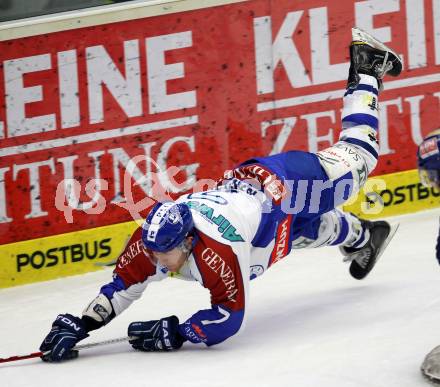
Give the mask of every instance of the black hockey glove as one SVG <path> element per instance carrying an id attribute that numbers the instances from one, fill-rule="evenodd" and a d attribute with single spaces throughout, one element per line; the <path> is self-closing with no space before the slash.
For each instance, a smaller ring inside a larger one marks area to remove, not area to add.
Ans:
<path id="1" fill-rule="evenodd" d="M 72 349 L 79 341 L 89 336 L 81 319 L 69 314 L 60 314 L 54 321 L 50 332 L 46 337 L 40 347 L 40 351 L 44 352 L 49 351 L 51 352 L 41 357 L 43 361 L 50 362 L 57 362 L 78 357 L 78 351 Z"/>
<path id="2" fill-rule="evenodd" d="M 163 351 L 176 350 L 180 348 L 185 340 L 178 332 L 179 320 L 175 315 L 158 320 L 154 320 L 143 322 L 134 322 L 129 325 L 128 330 L 128 336 L 137 338 L 129 341 L 133 348 L 143 351 Z"/>

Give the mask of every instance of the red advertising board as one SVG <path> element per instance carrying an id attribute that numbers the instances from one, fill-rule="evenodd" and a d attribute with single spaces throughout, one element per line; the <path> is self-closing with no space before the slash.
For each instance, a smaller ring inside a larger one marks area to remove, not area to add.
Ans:
<path id="1" fill-rule="evenodd" d="M 430 131 L 439 127 L 440 71 L 440 1 L 322 1 L 252 0 L 232 4 L 39 35 L 0 42 L 0 244 L 8 243 L 122 222 L 130 219 L 130 212 L 116 204 L 125 202 L 124 174 L 130 174 L 135 201 L 151 194 L 159 187 L 175 196 L 191 190 L 196 179 L 217 178 L 223 170 L 249 157 L 293 149 L 316 151 L 336 142 L 339 134 L 341 102 L 349 65 L 347 46 L 351 39 L 351 27 L 357 24 L 388 44 L 405 58 L 404 72 L 399 79 L 386 79 L 385 90 L 381 95 L 380 161 L 375 175 L 415 168 L 415 145 Z M 72 223 L 54 200 L 65 179 L 79 181 L 82 195 L 73 195 Z M 90 179 L 101 179 L 107 182 L 97 186 L 94 192 L 87 194 L 85 188 Z M 132 160 L 137 156 L 147 156 L 141 163 Z M 181 169 L 173 180 L 173 165 Z"/>

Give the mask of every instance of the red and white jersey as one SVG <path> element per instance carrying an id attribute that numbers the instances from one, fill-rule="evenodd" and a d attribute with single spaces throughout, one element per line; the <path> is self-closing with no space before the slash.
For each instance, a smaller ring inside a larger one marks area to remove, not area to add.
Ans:
<path id="1" fill-rule="evenodd" d="M 267 196 L 247 185 L 243 185 L 248 189 L 229 192 L 221 189 L 181 196 L 176 202 L 188 204 L 192 213 L 196 232 L 194 247 L 189 257 L 178 273 L 171 273 L 164 267 L 160 266 L 143 246 L 141 238 L 141 228 L 136 230 L 118 260 L 114 272 L 114 280 L 102 288 L 101 292 L 110 300 L 114 313 L 118 315 L 140 296 L 150 282 L 161 280 L 169 276 L 186 280 L 195 280 L 210 291 L 212 309 L 199 311 L 179 327 L 181 334 L 193 342 L 204 342 L 209 345 L 217 344 L 237 332 L 243 327 L 250 279 L 262 274 L 274 261 L 274 246 L 281 238 L 274 234 L 272 242 L 265 247 L 255 247 L 252 243 L 261 225 L 263 206 Z"/>

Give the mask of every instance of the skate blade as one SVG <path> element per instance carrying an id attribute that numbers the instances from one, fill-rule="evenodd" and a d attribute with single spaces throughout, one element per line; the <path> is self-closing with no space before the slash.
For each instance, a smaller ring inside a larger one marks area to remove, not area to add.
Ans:
<path id="1" fill-rule="evenodd" d="M 366 44 L 372 47 L 383 51 L 387 51 L 393 54 L 396 58 L 402 62 L 402 68 L 403 66 L 403 62 L 401 57 L 394 51 L 383 43 L 381 42 L 365 31 L 357 27 L 352 27 L 352 40 L 355 42 L 361 42 Z"/>
<path id="2" fill-rule="evenodd" d="M 398 222 L 397 224 L 391 225 L 390 226 L 390 231 L 388 236 L 382 246 L 379 250 L 379 252 L 376 258 L 376 264 L 377 262 L 396 233 L 398 229 L 400 224 Z"/>
<path id="3" fill-rule="evenodd" d="M 363 268 L 361 272 L 357 268 L 350 265 L 350 270 L 349 270 L 352 277 L 358 280 L 362 280 L 368 276 L 368 275 L 378 262 L 383 253 L 390 242 L 394 236 L 399 226 L 399 224 L 394 224 L 396 225 L 390 225 L 390 231 L 387 237 L 378 252 L 374 262 L 368 271 L 364 270 Z"/>

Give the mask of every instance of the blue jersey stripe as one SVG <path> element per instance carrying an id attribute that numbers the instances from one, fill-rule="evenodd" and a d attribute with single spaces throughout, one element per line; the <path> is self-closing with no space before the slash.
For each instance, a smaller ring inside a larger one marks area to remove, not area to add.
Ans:
<path id="1" fill-rule="evenodd" d="M 361 113 L 355 113 L 344 117 L 343 116 L 342 123 L 350 123 L 349 127 L 361 125 L 367 125 L 371 127 L 376 130 L 378 129 L 378 119 L 375 117 L 369 114 Z M 347 125 L 343 127 L 347 128 Z"/>
<path id="2" fill-rule="evenodd" d="M 346 221 L 345 217 L 339 217 L 339 222 L 341 227 L 338 238 L 330 245 L 338 245 L 342 243 L 346 238 L 348 234 L 349 230 L 349 228 L 347 220 Z"/>
<path id="3" fill-rule="evenodd" d="M 378 154 L 374 148 L 371 145 L 364 141 L 354 138 L 350 138 L 342 138 L 341 140 L 352 144 L 357 145 L 365 149 L 377 159 L 378 159 Z"/>

